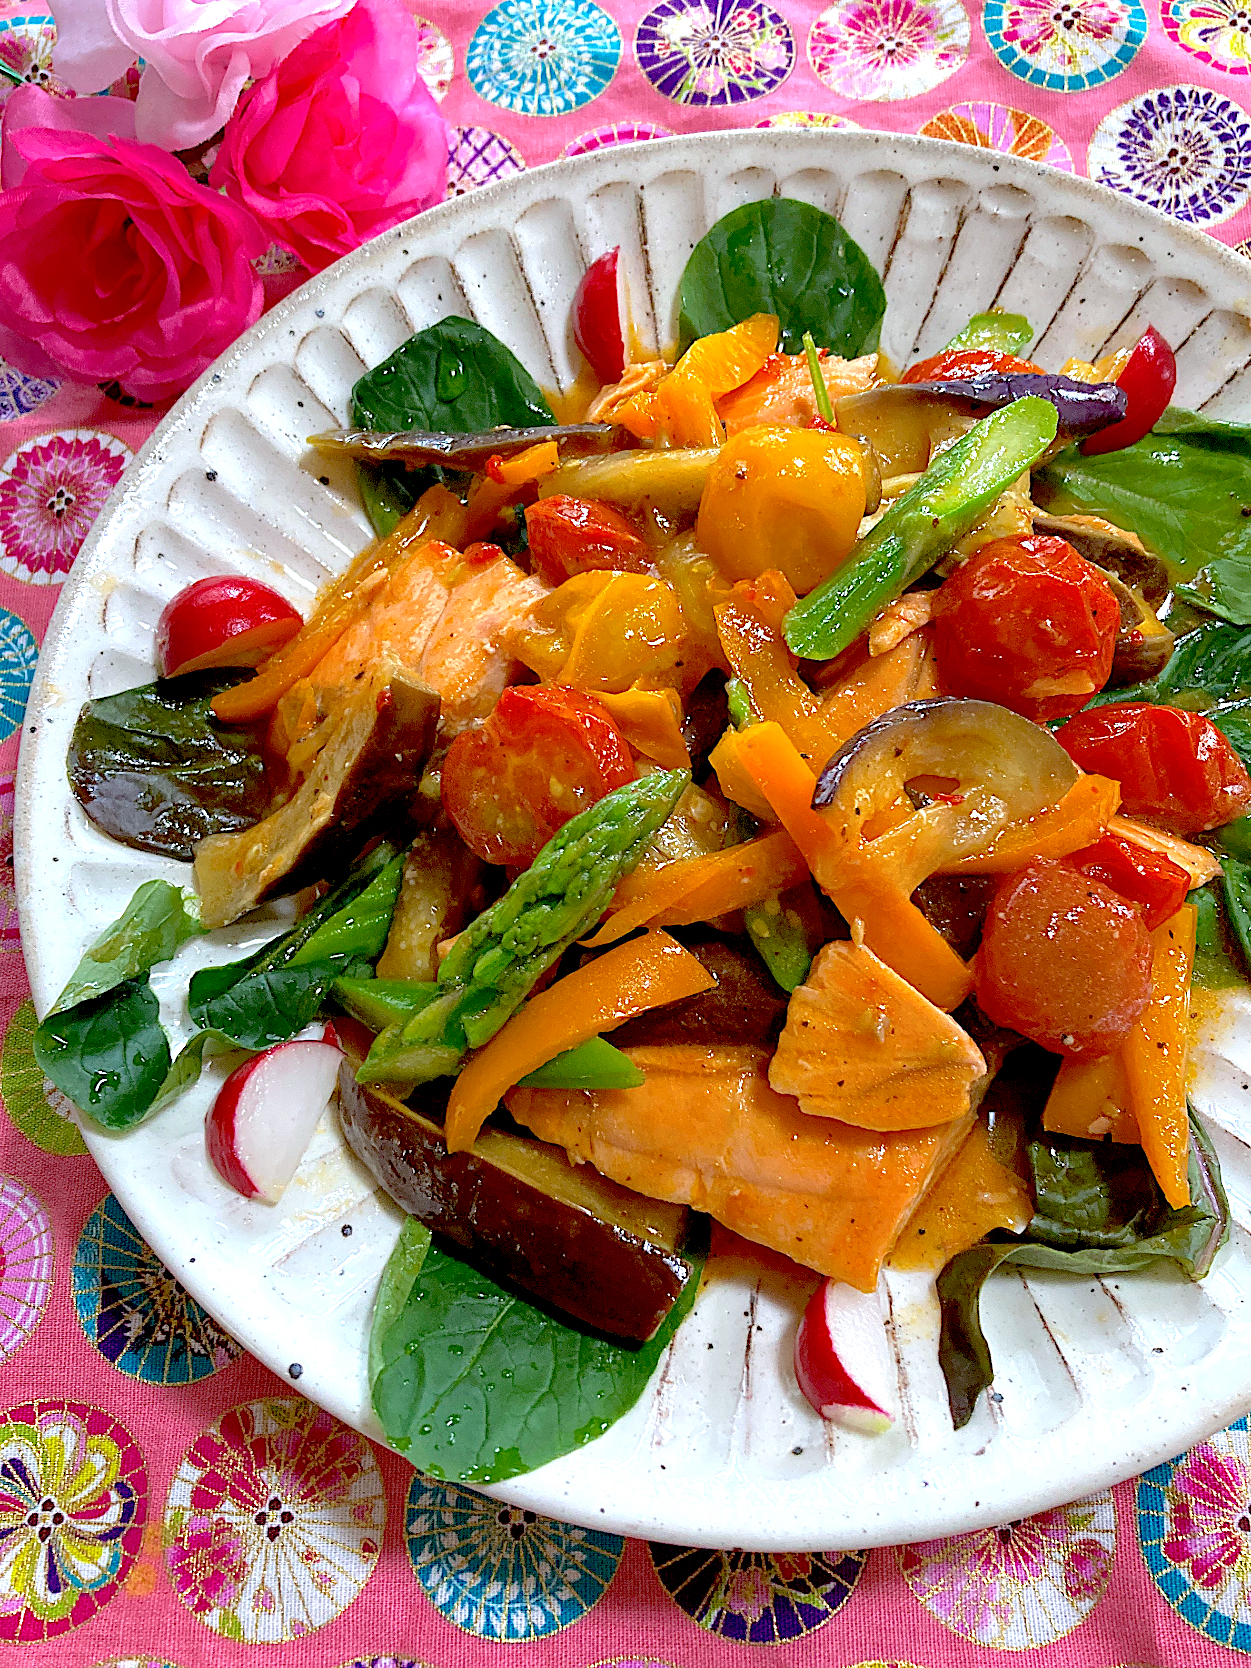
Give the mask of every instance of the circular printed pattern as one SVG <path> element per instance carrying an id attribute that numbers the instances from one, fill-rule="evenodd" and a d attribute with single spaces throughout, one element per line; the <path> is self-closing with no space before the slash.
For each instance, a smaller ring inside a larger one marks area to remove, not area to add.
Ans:
<path id="1" fill-rule="evenodd" d="M 18 729 L 22 722 L 38 656 L 38 644 L 31 630 L 18 614 L 6 609 L 0 609 L 0 741 Z"/>
<path id="2" fill-rule="evenodd" d="M 639 23 L 635 39 L 635 54 L 640 70 L 655 89 L 675 103 L 700 107 L 724 107 L 750 102 L 774 91 L 790 76 L 796 54 L 790 27 L 777 11 L 758 0 L 661 0 Z"/>
<path id="3" fill-rule="evenodd" d="M 76 1123 L 77 1111 L 66 1097 L 46 1078 L 33 1057 L 33 1039 L 37 1022 L 33 1004 L 28 998 L 19 1007 L 11 1019 L 0 1054 L 0 1095 L 9 1118 L 18 1131 L 43 1151 L 62 1156 L 84 1155 L 87 1149 Z"/>
<path id="4" fill-rule="evenodd" d="M 580 135 L 568 143 L 561 154 L 566 159 L 613 146 L 672 136 L 669 130 L 651 123 L 617 122 L 598 127 Z"/>
<path id="5" fill-rule="evenodd" d="M 0 73 L 0 105 L 14 86 L 13 75 L 21 81 L 46 86 L 52 82 L 51 64 L 56 37 L 56 24 L 51 15 L 17 15 L 0 19 L 0 62 L 10 74 Z"/>
<path id="6" fill-rule="evenodd" d="M 504 0 L 485 15 L 470 41 L 465 67 L 473 90 L 486 101 L 519 114 L 544 117 L 564 116 L 586 105 L 606 89 L 615 75 L 621 53 L 621 36 L 610 15 L 590 0 Z"/>
<path id="7" fill-rule="evenodd" d="M 88 1220 L 76 1248 L 72 1272 L 73 1296 L 79 1319 L 90 1342 L 120 1371 L 143 1382 L 170 1385 L 193 1383 L 230 1365 L 243 1351 L 197 1304 L 146 1245 L 114 1197 L 109 1194 Z"/>
<path id="8" fill-rule="evenodd" d="M 981 22 L 990 45 L 1004 67 L 1031 86 L 1073 94 L 1101 84 L 1121 73 L 1134 58 L 1147 37 L 1147 17 L 1140 0 L 985 0 Z"/>
<path id="9" fill-rule="evenodd" d="M 44 1641 L 84 1624 L 117 1593 L 140 1547 L 146 1512 L 147 1480 L 143 1457 L 129 1432 L 108 1413 L 78 1403 L 46 1400 L 17 1406 L 0 1415 L 0 1641 L 15 1643 Z"/>
<path id="10" fill-rule="evenodd" d="M 266 1399 L 232 1408 L 193 1442 L 174 1476 L 164 1514 L 165 1562 L 177 1597 L 200 1621 L 222 1635 L 246 1643 L 276 1643 L 308 1635 L 336 1618 L 360 1594 L 378 1559 L 387 1515 L 383 1483 L 373 1451 L 361 1437 L 303 1399 Z"/>
<path id="11" fill-rule="evenodd" d="M 756 1644 L 773 1644 L 800 1638 L 826 1623 L 849 1598 L 864 1568 L 867 1555 L 861 1552 L 787 1553 L 767 1554 L 736 1551 L 711 1551 L 649 1542 L 649 1550 L 658 1577 L 677 1604 L 703 1628 L 730 1640 Z"/>
<path id="12" fill-rule="evenodd" d="M 1089 177 L 1188 223 L 1203 227 L 1225 220 L 1245 204 L 1251 192 L 1251 121 L 1238 105 L 1206 88 L 1183 85 L 1148 91 L 1111 111 L 1096 128 L 1087 151 Z"/>
<path id="13" fill-rule="evenodd" d="M 94 1668 L 178 1668 L 178 1666 L 165 1658 L 130 1656 L 112 1658 L 92 1666 Z"/>
<path id="14" fill-rule="evenodd" d="M 54 1247 L 50 1222 L 42 1203 L 13 1177 L 0 1177 L 0 1363 L 12 1356 L 34 1332 L 50 1295 L 53 1275 Z"/>
<path id="15" fill-rule="evenodd" d="M 1047 163 L 1067 172 L 1073 172 L 1073 160 L 1067 146 L 1049 125 L 1036 116 L 1014 108 L 991 103 L 966 103 L 951 107 L 931 118 L 919 130 L 922 135 L 946 139 Z"/>
<path id="16" fill-rule="evenodd" d="M 1083 1501 L 994 1528 L 898 1548 L 897 1556 L 905 1581 L 928 1612 L 959 1637 L 999 1650 L 1028 1650 L 1051 1644 L 1071 1631 L 1093 1610 L 1110 1580 L 1116 1537 L 1115 1508 L 1111 1489 Z"/>
<path id="17" fill-rule="evenodd" d="M 449 40 L 442 30 L 428 18 L 414 14 L 417 28 L 417 69 L 434 99 L 440 103 L 445 98 L 454 74 L 454 53 Z"/>
<path id="18" fill-rule="evenodd" d="M 880 101 L 904 99 L 928 92 L 962 67 L 969 52 L 971 32 L 969 19 L 961 0 L 838 0 L 817 15 L 807 41 L 808 58 L 815 73 L 833 92 L 850 99 Z"/>
<path id="19" fill-rule="evenodd" d="M 519 151 L 504 137 L 490 130 L 474 126 L 449 127 L 449 157 L 447 183 L 447 195 L 453 197 L 524 170 L 527 164 Z"/>
<path id="20" fill-rule="evenodd" d="M 860 130 L 860 125 L 849 118 L 829 113 L 817 112 L 792 111 L 779 113 L 754 124 L 757 128 L 810 129 L 839 129 Z"/>
<path id="21" fill-rule="evenodd" d="M 385 1654 L 363 1657 L 357 1657 L 348 1662 L 341 1664 L 339 1668 L 428 1668 L 430 1666 L 410 1657 Z"/>
<path id="22" fill-rule="evenodd" d="M 21 952 L 20 928 L 14 877 L 14 848 L 13 825 L 15 779 L 10 773 L 2 773 L 0 777 L 0 954 Z"/>
<path id="23" fill-rule="evenodd" d="M 1251 12 L 1245 0 L 1161 0 L 1161 18 L 1167 35 L 1178 46 L 1191 53 L 1203 64 L 1232 74 L 1245 75 L 1251 72 Z"/>
<path id="24" fill-rule="evenodd" d="M 1212 1641 L 1235 1650 L 1251 1651 L 1251 1444 L 1246 1417 L 1186 1453 L 1144 1474 L 1137 1484 L 1137 1528 L 1143 1556 L 1160 1592 L 1180 1617 Z"/>
<path id="25" fill-rule="evenodd" d="M 56 390 L 60 383 L 54 379 L 28 376 L 0 358 L 0 423 L 12 421 L 33 411 Z M 4 84 L 0 77 L 0 87 Z"/>
<path id="26" fill-rule="evenodd" d="M 583 1617 L 601 1597 L 621 1560 L 625 1542 L 620 1537 L 569 1525 L 491 1500 L 452 1483 L 443 1484 L 417 1474 L 413 1479 L 407 1499 L 406 1539 L 413 1570 L 432 1604 L 446 1619 L 475 1636 L 502 1641 L 534 1640 L 551 1635 Z"/>
<path id="27" fill-rule="evenodd" d="M 0 570 L 32 584 L 59 584 L 72 564 L 95 519 L 132 455 L 130 448 L 109 435 L 87 428 L 43 435 L 18 447 L 0 467 Z"/>

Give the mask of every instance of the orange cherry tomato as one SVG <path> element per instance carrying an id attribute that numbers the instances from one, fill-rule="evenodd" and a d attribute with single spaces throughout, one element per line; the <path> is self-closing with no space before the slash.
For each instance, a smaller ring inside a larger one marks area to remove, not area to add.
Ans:
<path id="1" fill-rule="evenodd" d="M 947 349 L 911 367 L 899 380 L 904 384 L 935 381 L 966 380 L 992 373 L 1040 372 L 1041 366 L 1002 351 L 982 348 L 978 349 Z"/>
<path id="2" fill-rule="evenodd" d="M 526 868 L 565 822 L 635 777 L 631 751 L 604 706 L 593 697 L 556 685 L 508 687 L 483 725 L 460 733 L 453 741 L 442 767 L 441 788 L 444 807 L 467 846 L 486 862 Z"/>
<path id="3" fill-rule="evenodd" d="M 255 666 L 298 633 L 304 623 L 301 614 L 276 591 L 259 582 L 236 575 L 214 575 L 194 582 L 178 593 L 164 608 L 157 626 L 157 661 L 162 677 L 218 667 Z"/>
<path id="4" fill-rule="evenodd" d="M 1184 902 L 1191 886 L 1189 873 L 1165 855 L 1109 831 L 1093 844 L 1071 854 L 1065 861 L 1086 877 L 1100 881 L 1124 898 L 1140 905 L 1147 928 L 1153 930 L 1172 917 Z"/>
<path id="5" fill-rule="evenodd" d="M 1099 880 L 1089 878 L 1067 864 L 1037 860 L 1001 884 L 988 912 L 975 966 L 977 1001 L 988 1019 L 1018 1031 L 1053 1052 L 1075 1057 L 1092 1057 L 1112 1053 L 1124 1040 L 1150 997 L 1152 957 L 1151 940 L 1141 911 Z"/>
<path id="6" fill-rule="evenodd" d="M 980 548 L 941 588 L 936 597 L 935 645 L 940 683 L 945 693 L 993 701 L 1038 722 L 1067 717 L 1080 710 L 1110 676 L 1121 608 L 1106 580 L 1063 539 L 1038 534 L 994 540 Z"/>
<path id="7" fill-rule="evenodd" d="M 1114 778 L 1121 783 L 1123 811 L 1183 836 L 1220 827 L 1246 812 L 1251 803 L 1251 778 L 1231 744 L 1211 720 L 1198 713 L 1139 703 L 1108 705 L 1078 714 L 1056 732 L 1057 738 L 1084 771 Z"/>
<path id="8" fill-rule="evenodd" d="M 565 495 L 552 495 L 529 506 L 525 512 L 531 558 L 540 576 L 555 585 L 574 575 L 595 569 L 640 573 L 650 570 L 652 553 L 631 522 L 621 512 L 605 504 Z"/>

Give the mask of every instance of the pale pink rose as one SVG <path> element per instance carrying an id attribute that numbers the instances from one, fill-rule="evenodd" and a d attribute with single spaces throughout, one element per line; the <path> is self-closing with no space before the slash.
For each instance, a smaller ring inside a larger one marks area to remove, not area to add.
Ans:
<path id="1" fill-rule="evenodd" d="M 52 0 L 58 34 L 54 58 L 55 71 L 80 93 L 93 93 L 121 76 L 137 56 L 146 62 L 136 101 L 137 137 L 176 151 L 200 144 L 224 125 L 247 82 L 264 76 L 308 34 L 347 11 L 353 0 Z"/>
<path id="2" fill-rule="evenodd" d="M 9 141 L 26 169 L 21 184 L 0 193 L 0 355 L 30 374 L 64 376 L 86 382 L 118 381 L 127 393 L 153 402 L 181 392 L 261 313 L 264 290 L 251 262 L 267 241 L 250 214 L 192 180 L 180 163 L 159 148 L 82 132 L 31 126 L 14 133 Z"/>
<path id="3" fill-rule="evenodd" d="M 228 124 L 210 179 L 253 213 L 275 241 L 293 252 L 315 272 L 376 234 L 443 199 L 446 183 L 447 129 L 418 70 L 416 23 L 401 0 L 361 0 L 347 16 L 316 31 L 245 95 Z"/>
<path id="4" fill-rule="evenodd" d="M 83 99 L 55 97 L 32 82 L 14 89 L 5 102 L 0 113 L 0 189 L 20 184 L 28 166 L 12 141 L 18 132 L 33 127 L 54 129 L 61 132 L 84 132 L 101 139 L 112 137 L 133 140 L 135 132 L 134 104 L 124 98 L 104 97 Z"/>

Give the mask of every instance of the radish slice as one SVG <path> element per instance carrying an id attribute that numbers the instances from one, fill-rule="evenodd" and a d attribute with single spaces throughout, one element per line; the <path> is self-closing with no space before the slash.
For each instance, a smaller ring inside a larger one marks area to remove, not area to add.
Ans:
<path id="1" fill-rule="evenodd" d="M 205 1134 L 208 1156 L 223 1180 L 244 1196 L 276 1204 L 296 1170 L 335 1086 L 343 1053 L 327 1041 L 292 1041 L 276 1045 L 241 1064 L 225 1081 L 208 1115 Z"/>
<path id="2" fill-rule="evenodd" d="M 581 280 L 573 303 L 573 330 L 576 343 L 601 382 L 611 384 L 621 380 L 628 360 L 629 312 L 619 247 L 593 261 Z"/>
<path id="3" fill-rule="evenodd" d="M 822 1417 L 869 1434 L 878 1434 L 890 1428 L 897 1418 L 896 1381 L 879 1291 L 864 1293 L 843 1282 L 825 1279 L 812 1297 L 801 1320 L 795 1344 L 794 1366 L 800 1390 Z"/>

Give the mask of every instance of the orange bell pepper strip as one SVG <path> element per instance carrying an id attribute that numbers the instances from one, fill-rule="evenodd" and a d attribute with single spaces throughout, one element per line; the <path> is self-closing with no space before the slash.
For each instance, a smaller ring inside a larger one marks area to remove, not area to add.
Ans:
<path id="1" fill-rule="evenodd" d="M 440 538 L 458 546 L 464 538 L 464 507 L 445 487 L 435 486 L 429 489 L 386 537 L 362 551 L 343 574 L 326 586 L 305 626 L 261 666 L 255 679 L 221 692 L 211 702 L 214 715 L 223 722 L 248 722 L 267 714 L 300 679 L 307 676 L 367 606 L 375 588 L 417 546 Z"/>
<path id="2" fill-rule="evenodd" d="M 714 608 L 719 640 L 728 663 L 745 688 L 757 718 L 778 722 L 804 758 L 820 770 L 837 749 L 843 739 L 822 720 L 822 703 L 797 674 L 794 659 L 784 642 L 778 621 L 795 602 L 795 594 L 783 574 L 770 570 L 756 579 L 736 583 L 728 598 Z"/>
<path id="3" fill-rule="evenodd" d="M 510 1087 L 555 1056 L 643 1012 L 713 988 L 717 981 L 694 956 L 664 932 L 655 932 L 619 946 L 564 977 L 527 1002 L 484 1047 L 476 1052 L 455 1080 L 446 1111 L 445 1134 L 449 1151 L 465 1151 L 472 1147 L 484 1122 Z"/>
<path id="4" fill-rule="evenodd" d="M 697 340 L 657 388 L 634 397 L 614 411 L 614 420 L 645 440 L 662 436 L 676 447 L 704 447 L 721 445 L 726 431 L 715 409 L 715 400 L 746 383 L 761 369 L 776 349 L 780 323 L 774 315 L 757 314 L 726 330 Z"/>
<path id="5" fill-rule="evenodd" d="M 620 693 L 597 691 L 597 698 L 608 711 L 634 753 L 652 760 L 666 769 L 689 769 L 691 764 L 689 749 L 683 735 L 681 702 L 673 689 L 645 690 L 633 686 Z"/>
<path id="6" fill-rule="evenodd" d="M 1063 1060 L 1043 1111 L 1043 1126 L 1046 1131 L 1089 1140 L 1109 1137 L 1114 1143 L 1140 1144 L 1138 1126 L 1130 1105 L 1129 1083 L 1120 1050 L 1111 1054 L 1091 1059 L 1067 1058 Z"/>
<path id="7" fill-rule="evenodd" d="M 1152 934 L 1153 960 L 1151 997 L 1121 1049 L 1132 1108 L 1145 1154 L 1168 1204 L 1178 1209 L 1190 1203 L 1188 1164 L 1189 1132 L 1186 1090 L 1190 984 L 1195 952 L 1197 909 L 1187 903 Z"/>
<path id="8" fill-rule="evenodd" d="M 944 867 L 942 873 L 991 875 L 1010 873 L 1037 859 L 1059 859 L 1092 843 L 1107 829 L 1121 801 L 1120 783 L 1097 775 L 1082 775 L 1058 803 L 1021 822 L 1006 825 L 986 851 Z"/>
<path id="9" fill-rule="evenodd" d="M 973 977 L 967 966 L 911 901 L 910 890 L 903 890 L 883 864 L 875 874 L 870 850 L 854 851 L 839 826 L 811 807 L 817 778 L 778 724 L 762 722 L 738 734 L 738 758 L 807 861 L 812 874 L 856 932 L 857 920 L 866 946 L 937 1006 L 951 1011 L 972 991 Z"/>
<path id="10" fill-rule="evenodd" d="M 643 890 L 612 915 L 586 943 L 593 949 L 613 942 L 643 926 L 685 925 L 714 919 L 735 910 L 750 907 L 782 893 L 808 879 L 808 867 L 796 844 L 784 830 L 776 830 L 713 854 L 667 863 L 648 876 Z"/>
<path id="11" fill-rule="evenodd" d="M 498 484 L 514 488 L 530 484 L 555 471 L 560 463 L 558 444 L 554 440 L 535 444 L 508 458 L 496 454 L 487 460 L 486 473 Z"/>

